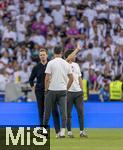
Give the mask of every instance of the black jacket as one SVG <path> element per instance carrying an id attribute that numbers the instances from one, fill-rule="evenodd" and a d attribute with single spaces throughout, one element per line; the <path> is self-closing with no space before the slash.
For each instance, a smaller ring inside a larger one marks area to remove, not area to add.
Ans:
<path id="1" fill-rule="evenodd" d="M 44 65 L 40 63 L 37 64 L 37 65 L 33 67 L 29 80 L 30 86 L 33 87 L 34 85 L 34 81 L 36 78 L 36 85 L 35 89 L 37 90 L 44 91 L 45 86 L 44 88 L 45 76 L 45 71 L 47 64 Z"/>

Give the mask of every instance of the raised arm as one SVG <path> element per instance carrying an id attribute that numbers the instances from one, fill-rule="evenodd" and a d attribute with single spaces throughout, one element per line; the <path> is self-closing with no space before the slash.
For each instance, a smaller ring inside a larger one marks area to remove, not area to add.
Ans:
<path id="1" fill-rule="evenodd" d="M 66 58 L 66 62 L 67 60 L 69 62 L 72 58 L 76 56 L 76 55 L 81 49 L 80 43 L 78 41 L 76 49 Z"/>

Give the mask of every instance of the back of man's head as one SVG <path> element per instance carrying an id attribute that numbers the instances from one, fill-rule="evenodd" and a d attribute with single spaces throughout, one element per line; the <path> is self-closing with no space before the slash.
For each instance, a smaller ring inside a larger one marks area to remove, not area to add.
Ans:
<path id="1" fill-rule="evenodd" d="M 69 49 L 71 50 L 67 50 L 64 54 L 65 59 L 69 57 L 68 56 L 75 50 Z"/>
<path id="2" fill-rule="evenodd" d="M 60 46 L 56 46 L 54 49 L 54 54 L 58 55 L 61 54 L 62 54 L 62 47 Z"/>

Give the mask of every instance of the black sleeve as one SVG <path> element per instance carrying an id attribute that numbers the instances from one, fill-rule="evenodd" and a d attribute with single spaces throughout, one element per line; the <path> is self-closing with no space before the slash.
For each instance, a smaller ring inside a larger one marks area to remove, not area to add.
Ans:
<path id="1" fill-rule="evenodd" d="M 34 80 L 36 76 L 37 73 L 35 72 L 37 72 L 36 65 L 32 70 L 31 74 L 29 78 L 29 83 L 32 88 L 34 85 Z"/>

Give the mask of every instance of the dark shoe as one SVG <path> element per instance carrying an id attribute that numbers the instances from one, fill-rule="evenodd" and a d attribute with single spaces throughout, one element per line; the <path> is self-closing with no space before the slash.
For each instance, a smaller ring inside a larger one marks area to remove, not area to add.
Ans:
<path id="1" fill-rule="evenodd" d="M 73 134 L 69 134 L 68 137 L 70 138 L 74 138 L 74 135 Z"/>

